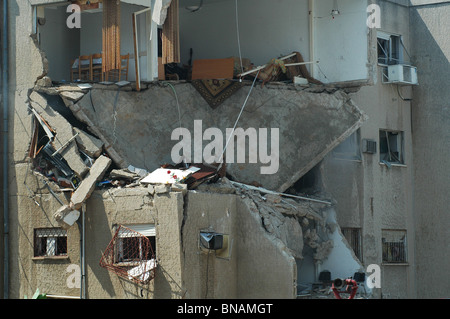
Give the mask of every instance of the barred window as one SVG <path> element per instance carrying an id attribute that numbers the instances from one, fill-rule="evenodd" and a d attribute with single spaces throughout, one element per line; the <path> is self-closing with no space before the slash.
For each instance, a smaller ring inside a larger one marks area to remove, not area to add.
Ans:
<path id="1" fill-rule="evenodd" d="M 123 226 L 119 229 L 115 246 L 116 253 L 115 258 L 115 263 L 123 263 L 155 259 L 155 229 L 154 225 L 145 224 L 147 225 L 131 225 Z"/>
<path id="2" fill-rule="evenodd" d="M 67 256 L 67 231 L 61 228 L 41 228 L 39 229 L 35 229 L 34 234 L 34 256 L 37 257 Z"/>
<path id="3" fill-rule="evenodd" d="M 407 253 L 406 230 L 382 230 L 382 261 L 385 263 L 407 263 Z"/>
<path id="4" fill-rule="evenodd" d="M 359 228 L 342 228 L 342 232 L 347 241 L 353 250 L 355 254 L 355 255 L 360 261 L 362 258 L 361 235 L 361 229 Z"/>

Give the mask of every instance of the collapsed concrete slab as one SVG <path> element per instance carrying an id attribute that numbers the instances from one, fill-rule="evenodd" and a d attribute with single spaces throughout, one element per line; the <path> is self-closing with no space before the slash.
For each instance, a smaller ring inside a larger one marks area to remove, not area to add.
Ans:
<path id="1" fill-rule="evenodd" d="M 343 90 L 310 90 L 286 85 L 275 85 L 267 84 L 263 87 L 254 86 L 236 126 L 247 133 L 254 129 L 257 135 L 256 140 L 250 140 L 249 136 L 244 136 L 245 141 L 231 158 L 231 148 L 229 144 L 225 154 L 227 172 L 236 180 L 246 183 L 256 183 L 264 187 L 283 192 L 325 157 L 331 150 L 360 127 L 366 118 Z M 139 93 L 95 86 L 91 89 L 90 96 L 85 96 L 71 107 L 76 117 L 98 131 L 104 141 L 113 148 L 122 162 L 120 166 L 125 167 L 129 164 L 152 171 L 164 163 L 174 163 L 173 151 L 176 144 L 180 143 L 181 137 L 172 135 L 175 129 L 181 127 L 190 133 L 190 140 L 184 140 L 191 149 L 192 161 L 198 160 L 203 161 L 204 150 L 214 136 L 210 136 L 211 129 L 222 134 L 222 146 L 226 147 L 226 130 L 234 127 L 251 87 L 247 83 L 215 109 L 211 108 L 190 83 L 179 82 L 173 85 L 174 91 L 164 83 L 149 84 L 147 89 Z M 262 174 L 261 169 L 273 165 L 276 169 L 275 174 Z M 272 140 L 272 129 L 279 129 L 279 140 Z M 250 146 L 258 157 L 255 163 L 249 155 Z M 234 156 L 243 150 L 245 154 L 243 162 Z M 223 149 L 215 149 L 215 154 L 218 158 Z M 262 155 L 268 155 L 273 161 L 269 162 Z M 267 134 L 264 138 L 262 129 L 266 129 Z M 91 98 L 95 99 L 95 109 L 92 104 Z"/>
<path id="2" fill-rule="evenodd" d="M 307 245 L 314 250 L 315 259 L 320 260 L 326 258 L 328 252 L 324 248 L 332 246 L 332 242 L 327 241 L 323 241 L 317 236 L 313 237 L 310 234 L 316 230 L 310 226 L 325 228 L 325 218 L 322 213 L 328 206 L 327 204 L 310 202 L 307 204 L 292 199 L 275 196 L 271 194 L 265 195 L 255 190 L 240 187 L 236 189 L 237 193 L 242 195 L 243 201 L 247 204 L 248 209 L 261 216 L 262 227 L 269 233 L 283 242 L 294 258 L 302 259 L 304 246 Z"/>
<path id="3" fill-rule="evenodd" d="M 77 210 L 72 209 L 69 205 L 63 205 L 62 207 L 55 212 L 54 217 L 55 219 L 62 228 L 67 229 L 71 227 L 78 219 L 81 213 Z"/>
<path id="4" fill-rule="evenodd" d="M 102 178 L 112 162 L 111 158 L 101 155 L 95 162 L 87 175 L 73 194 L 71 198 L 71 202 L 70 207 L 77 210 L 81 208 L 83 203 L 88 199 L 94 190 L 96 185 L 96 182 Z"/>
<path id="5" fill-rule="evenodd" d="M 103 147 L 104 143 L 99 139 L 98 139 L 91 135 L 77 128 L 74 128 L 74 132 L 78 134 L 76 139 L 78 144 L 79 149 L 85 153 L 89 156 L 93 158 L 95 158 L 99 157 L 103 149 Z"/>
<path id="6" fill-rule="evenodd" d="M 75 173 L 81 177 L 87 172 L 88 168 L 82 160 L 79 153 L 77 145 L 74 141 L 70 142 L 73 138 L 75 134 L 72 126 L 64 117 L 54 110 L 48 104 L 46 99 L 40 94 L 34 91 L 30 95 L 30 102 L 31 106 L 50 126 L 56 133 L 55 137 L 52 144 L 55 150 L 60 150 L 59 154 L 64 157 L 70 167 Z"/>

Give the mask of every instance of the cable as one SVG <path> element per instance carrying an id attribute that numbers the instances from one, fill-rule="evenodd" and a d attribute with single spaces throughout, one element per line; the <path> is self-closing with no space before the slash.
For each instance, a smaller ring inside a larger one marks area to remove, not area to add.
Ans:
<path id="1" fill-rule="evenodd" d="M 166 84 L 170 86 L 174 93 L 176 101 L 178 112 L 179 122 L 179 126 L 181 129 L 181 116 L 179 103 L 176 91 L 172 84 L 167 82 L 164 82 L 164 84 Z"/>
<path id="2" fill-rule="evenodd" d="M 94 111 L 95 113 L 96 111 L 96 109 L 95 109 L 92 97 L 92 90 L 89 90 L 89 93 L 91 105 Z"/>
<path id="3" fill-rule="evenodd" d="M 241 73 L 243 73 L 243 67 L 241 51 L 240 40 L 239 24 L 238 13 L 238 0 L 235 0 L 236 18 L 236 24 L 237 38 L 239 54 L 240 61 Z"/>
<path id="4" fill-rule="evenodd" d="M 258 72 L 255 77 L 251 87 L 247 96 L 241 109 L 237 119 L 235 123 L 232 131 L 230 135 L 222 152 L 221 156 L 219 160 L 220 164 L 218 168 L 218 170 L 220 170 L 223 164 L 223 155 L 228 145 L 230 140 L 233 135 L 235 129 L 243 111 L 250 95 L 252 91 L 256 81 L 260 72 L 260 70 L 258 70 Z"/>
<path id="5" fill-rule="evenodd" d="M 324 78 L 328 80 L 327 76 L 325 74 L 320 67 L 319 63 L 317 63 L 317 64 L 319 71 L 323 74 Z"/>
<path id="6" fill-rule="evenodd" d="M 174 93 L 176 101 L 178 113 L 179 123 L 179 127 L 181 130 L 181 114 L 179 102 L 178 98 L 177 93 L 174 87 L 171 83 L 167 82 L 164 82 L 164 84 L 166 84 L 170 86 Z M 183 157 L 183 162 L 185 165 L 187 169 L 188 165 L 185 161 L 184 155 Z"/>
<path id="7" fill-rule="evenodd" d="M 412 101 L 412 98 L 404 98 L 400 92 L 399 87 L 399 85 L 397 85 L 397 92 L 400 98 L 404 101 Z"/>

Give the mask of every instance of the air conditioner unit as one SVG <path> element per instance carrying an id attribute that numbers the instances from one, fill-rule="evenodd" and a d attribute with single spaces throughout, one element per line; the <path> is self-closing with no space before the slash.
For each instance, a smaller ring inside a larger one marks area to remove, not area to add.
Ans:
<path id="1" fill-rule="evenodd" d="M 391 83 L 409 85 L 418 85 L 417 72 L 417 68 L 413 66 L 401 64 L 397 64 L 395 65 L 391 65 L 387 66 L 387 74 L 384 75 L 388 78 L 383 83 Z"/>

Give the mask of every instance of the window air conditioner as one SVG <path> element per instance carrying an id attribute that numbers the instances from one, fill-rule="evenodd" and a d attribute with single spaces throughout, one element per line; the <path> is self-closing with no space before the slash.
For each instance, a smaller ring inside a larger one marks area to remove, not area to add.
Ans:
<path id="1" fill-rule="evenodd" d="M 411 85 L 418 85 L 417 72 L 417 68 L 413 66 L 401 64 L 397 64 L 395 65 L 391 65 L 387 66 L 387 80 L 383 83 L 391 83 Z"/>

